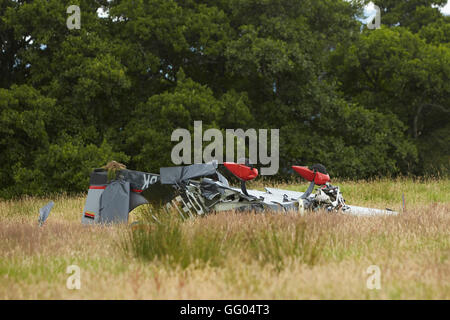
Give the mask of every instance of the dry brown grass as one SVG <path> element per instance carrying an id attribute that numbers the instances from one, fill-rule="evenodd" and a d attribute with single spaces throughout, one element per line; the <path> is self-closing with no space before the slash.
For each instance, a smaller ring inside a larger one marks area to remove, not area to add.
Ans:
<path id="1" fill-rule="evenodd" d="M 362 218 L 319 212 L 302 216 L 292 215 L 222 213 L 180 223 L 180 228 L 184 241 L 202 241 L 212 234 L 219 237 L 220 249 L 208 252 L 216 263 L 167 264 L 164 258 L 146 259 L 122 248 L 129 235 L 127 226 L 102 227 L 98 226 L 83 227 L 80 222 L 85 197 L 68 197 L 63 195 L 55 199 L 55 205 L 44 227 L 38 228 L 37 212 L 49 199 L 25 198 L 21 200 L 0 202 L 0 299 L 329 299 L 450 299 L 450 221 L 449 180 L 436 180 L 417 182 L 406 179 L 394 181 L 375 181 L 366 183 L 342 182 L 344 193 L 350 204 L 400 208 L 401 193 L 406 193 L 408 210 L 399 216 Z M 73 263 L 81 267 L 81 290 L 66 289 L 66 268 Z M 381 270 L 381 290 L 370 290 L 366 287 L 367 269 L 371 265 L 378 265 Z M 170 256 L 178 253 L 167 247 L 164 252 Z"/>

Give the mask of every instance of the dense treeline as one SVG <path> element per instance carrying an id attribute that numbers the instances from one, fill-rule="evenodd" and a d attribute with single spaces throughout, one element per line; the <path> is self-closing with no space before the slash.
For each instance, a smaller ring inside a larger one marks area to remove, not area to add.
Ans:
<path id="1" fill-rule="evenodd" d="M 0 163 L 1 197 L 23 194 L 40 194 L 45 192 L 85 190 L 89 171 L 113 159 L 123 162 L 133 169 L 157 172 L 160 166 L 171 165 L 170 152 L 175 143 L 170 141 L 171 132 L 177 128 L 193 129 L 194 120 L 203 120 L 203 128 L 280 128 L 280 167 L 285 168 L 291 164 L 325 163 L 333 176 L 366 178 L 373 176 L 405 174 L 426 175 L 448 175 L 450 166 L 450 17 L 442 15 L 437 7 L 445 4 L 446 0 L 376 0 L 382 11 L 382 29 L 370 30 L 358 20 L 363 11 L 364 1 L 323 0 L 72 0 L 0 0 Z M 77 4 L 81 9 L 81 28 L 69 30 L 66 25 L 68 5 Z M 97 12 L 102 6 L 109 14 L 100 18 Z"/>

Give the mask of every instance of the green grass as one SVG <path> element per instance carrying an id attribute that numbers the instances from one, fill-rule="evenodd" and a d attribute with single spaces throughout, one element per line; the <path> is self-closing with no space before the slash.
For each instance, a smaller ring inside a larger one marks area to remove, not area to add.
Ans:
<path id="1" fill-rule="evenodd" d="M 224 228 L 202 228 L 201 222 L 194 225 L 188 222 L 184 223 L 175 213 L 171 214 L 161 210 L 158 214 L 157 222 L 149 215 L 139 224 L 128 231 L 118 244 L 125 255 L 129 255 L 145 261 L 153 261 L 157 260 L 173 267 L 180 267 L 184 269 L 193 264 L 198 267 L 213 266 L 224 266 L 227 257 L 236 252 L 240 252 L 244 259 L 257 261 L 263 265 L 268 264 L 274 265 L 278 271 L 283 267 L 286 258 L 293 258 L 309 265 L 314 265 L 320 256 L 323 249 L 323 242 L 321 237 L 311 238 L 307 235 L 308 227 L 304 219 L 289 219 L 292 223 L 291 225 L 266 223 L 261 225 L 256 225 L 254 229 L 241 231 L 235 230 L 230 237 Z M 153 215 L 156 210 L 152 210 Z"/>
<path id="2" fill-rule="evenodd" d="M 65 195 L 48 198 L 29 197 L 12 201 L 0 201 L 0 299 L 88 299 L 130 299 L 323 299 L 450 299 L 450 217 L 449 180 L 382 179 L 364 182 L 341 181 L 334 184 L 340 185 L 349 204 L 382 208 L 389 207 L 400 211 L 399 216 L 377 217 L 357 217 L 319 212 L 300 215 L 294 213 L 282 214 L 267 213 L 263 214 L 227 212 L 182 221 L 175 215 L 159 213 L 157 224 L 143 206 L 136 210 L 144 219 L 144 224 L 132 227 L 121 225 L 107 227 L 97 226 L 80 226 L 81 212 L 84 205 L 84 195 L 74 197 Z M 82 289 L 73 291 L 66 288 L 66 267 L 73 263 L 81 268 Z M 366 288 L 367 266 L 378 265 L 382 273 L 382 289 L 373 291 Z M 56 201 L 47 223 L 41 229 L 37 225 L 38 209 L 50 200 Z M 307 184 L 273 186 L 304 191 Z M 406 212 L 401 211 L 401 193 L 406 195 Z M 254 182 L 253 187 L 263 187 Z"/>
<path id="3" fill-rule="evenodd" d="M 119 245 L 125 255 L 131 254 L 133 256 L 145 261 L 151 261 L 158 260 L 168 265 L 168 266 L 186 268 L 192 264 L 201 266 L 208 265 L 215 266 L 220 265 L 224 257 L 222 243 L 223 235 L 219 232 L 210 232 L 210 230 L 196 230 L 196 232 L 190 235 L 183 230 L 183 221 L 176 215 L 168 215 L 163 211 L 156 214 L 158 220 L 153 219 L 156 210 L 152 210 L 152 214 L 148 214 L 147 218 L 143 220 L 140 224 L 126 232 Z"/>
<path id="4" fill-rule="evenodd" d="M 311 239 L 307 236 L 308 229 L 305 221 L 301 220 L 291 226 L 292 230 L 271 226 L 267 229 L 260 229 L 249 237 L 249 251 L 252 257 L 263 264 L 271 264 L 275 266 L 276 270 L 281 270 L 285 265 L 286 260 L 294 258 L 297 261 L 311 266 L 317 263 L 323 251 L 323 243 L 322 238 L 318 237 Z"/>

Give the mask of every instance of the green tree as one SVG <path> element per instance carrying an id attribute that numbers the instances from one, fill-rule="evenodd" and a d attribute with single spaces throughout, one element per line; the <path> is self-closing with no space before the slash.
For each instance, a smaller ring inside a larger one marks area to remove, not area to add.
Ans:
<path id="1" fill-rule="evenodd" d="M 122 153 L 114 152 L 112 147 L 106 140 L 99 146 L 92 144 L 87 144 L 79 137 L 62 136 L 58 142 L 49 145 L 47 149 L 41 149 L 35 158 L 31 166 L 25 167 L 17 167 L 14 173 L 15 185 L 7 191 L 12 195 L 23 194 L 47 194 L 57 192 L 84 192 L 88 189 L 90 172 L 95 168 L 99 168 L 108 162 L 114 160 L 124 162 L 128 161 L 129 157 Z"/>
<path id="2" fill-rule="evenodd" d="M 0 171 L 0 178 L 3 188 L 13 186 L 16 182 L 15 175 L 20 168 L 31 166 L 36 155 L 42 150 L 47 148 L 49 144 L 49 139 L 46 128 L 48 124 L 48 116 L 54 109 L 55 101 L 43 96 L 35 89 L 27 85 L 19 86 L 12 85 L 11 89 L 0 89 L 0 160 L 2 164 Z"/>
<path id="3" fill-rule="evenodd" d="M 339 47 L 332 57 L 331 62 L 346 98 L 370 109 L 377 110 L 386 114 L 394 114 L 409 128 L 408 132 L 418 146 L 424 146 L 423 140 L 433 144 L 435 152 L 441 155 L 436 157 L 430 156 L 430 148 L 422 149 L 420 155 L 423 161 L 427 158 L 444 158 L 444 162 L 448 165 L 448 160 L 441 153 L 448 154 L 448 148 L 445 144 L 447 139 L 441 139 L 442 134 L 436 136 L 435 131 L 449 131 L 450 107 L 448 100 L 450 93 L 450 85 L 448 80 L 450 76 L 450 51 L 448 46 L 428 44 L 417 35 L 401 27 L 390 29 L 385 28 L 364 33 L 357 42 L 348 47 Z M 445 167 L 443 162 L 434 167 Z"/>
<path id="4" fill-rule="evenodd" d="M 160 166 L 171 166 L 171 151 L 174 144 L 170 139 L 172 132 L 178 128 L 188 129 L 191 133 L 193 140 L 193 131 L 194 121 L 202 120 L 203 131 L 209 128 L 229 128 L 244 127 L 252 123 L 252 117 L 246 104 L 247 96 L 233 92 L 226 93 L 219 99 L 215 98 L 211 89 L 206 86 L 198 84 L 191 79 L 186 77 L 182 69 L 177 75 L 177 86 L 173 89 L 151 97 L 147 102 L 138 106 L 133 114 L 132 119 L 124 130 L 125 152 L 132 157 L 130 162 L 136 169 L 158 172 Z"/>
<path id="5" fill-rule="evenodd" d="M 445 1 L 376 1 L 381 8 L 383 29 L 361 31 L 361 24 L 355 17 L 362 15 L 364 1 L 308 0 L 114 0 L 0 0 L 0 67 L 1 140 L 2 146 L 0 156 L 6 167 L 1 170 L 2 195 L 84 190 L 88 180 L 88 171 L 113 157 L 132 168 L 153 171 L 164 165 L 170 165 L 171 133 L 176 127 L 191 130 L 195 120 L 202 120 L 204 128 L 280 128 L 282 167 L 323 161 L 334 175 L 360 177 L 411 172 L 417 159 L 416 148 L 420 150 L 420 165 L 413 168 L 418 174 L 438 168 L 448 168 L 448 135 L 449 21 L 433 5 L 442 5 Z M 81 30 L 69 30 L 66 25 L 68 5 L 79 5 L 81 9 Z M 102 6 L 109 15 L 100 18 L 96 12 Z M 55 182 L 48 185 L 47 177 Z"/>
<path id="6" fill-rule="evenodd" d="M 380 7 L 382 18 L 381 17 L 382 24 L 392 27 L 393 26 L 399 26 L 407 28 L 414 32 L 418 32 L 423 27 L 435 22 L 436 20 L 440 20 L 443 16 L 439 9 L 439 8 L 444 6 L 448 0 L 378 0 L 373 2 Z"/>

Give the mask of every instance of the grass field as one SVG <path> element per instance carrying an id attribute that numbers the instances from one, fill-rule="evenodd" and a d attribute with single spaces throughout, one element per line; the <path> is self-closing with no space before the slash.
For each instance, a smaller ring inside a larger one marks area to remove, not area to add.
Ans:
<path id="1" fill-rule="evenodd" d="M 93 226 L 85 227 L 80 224 L 85 194 L 76 197 L 61 195 L 50 199 L 28 198 L 12 201 L 0 201 L 0 299 L 450 299 L 450 180 L 414 180 L 406 179 L 348 182 L 338 182 L 348 203 L 378 208 L 390 208 L 401 211 L 401 197 L 404 192 L 406 199 L 406 211 L 397 216 L 364 218 L 318 212 L 302 216 L 291 214 L 247 214 L 228 212 L 182 222 L 174 218 L 164 217 L 164 223 L 133 232 L 125 225 L 111 227 Z M 65 286 L 69 275 L 65 271 L 70 264 L 80 266 L 81 290 L 70 290 Z M 47 222 L 41 229 L 37 225 L 38 209 L 50 200 L 55 200 L 55 205 Z M 366 271 L 371 264 L 380 267 L 380 289 L 368 289 L 367 280 L 370 275 Z M 275 185 L 292 190 L 306 190 L 306 184 Z M 261 182 L 251 187 L 261 188 Z M 138 214 L 146 213 L 141 207 Z"/>

